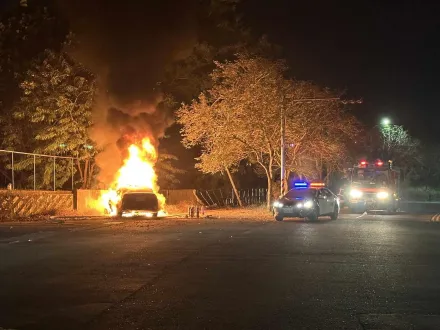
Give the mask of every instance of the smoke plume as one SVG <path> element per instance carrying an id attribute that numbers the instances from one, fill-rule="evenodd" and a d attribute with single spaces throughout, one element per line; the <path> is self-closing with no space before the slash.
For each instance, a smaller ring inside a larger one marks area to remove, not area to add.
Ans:
<path id="1" fill-rule="evenodd" d="M 62 13 L 64 13 L 79 43 L 73 55 L 99 76 L 99 95 L 93 113 L 94 126 L 91 131 L 91 136 L 103 150 L 96 159 L 101 171 L 99 179 L 103 184 L 109 184 L 120 165 L 127 145 L 135 137 L 150 137 L 157 147 L 159 137 L 163 136 L 165 129 L 172 124 L 172 114 L 166 109 L 158 107 L 162 97 L 158 88 L 158 83 L 162 78 L 164 69 L 169 63 L 183 54 L 193 45 L 196 35 L 196 0 L 117 1 L 95 0 L 59 0 L 58 3 Z"/>

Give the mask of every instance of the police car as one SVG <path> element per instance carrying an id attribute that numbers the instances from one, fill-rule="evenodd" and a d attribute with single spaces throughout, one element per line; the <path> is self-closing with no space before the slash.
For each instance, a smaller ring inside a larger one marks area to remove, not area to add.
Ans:
<path id="1" fill-rule="evenodd" d="M 273 213 L 276 221 L 281 221 L 286 217 L 301 217 L 311 221 L 316 220 L 321 216 L 330 216 L 331 220 L 336 220 L 338 217 L 340 209 L 339 199 L 335 194 L 325 187 L 325 183 L 311 183 L 303 181 L 299 182 L 294 182 L 294 188 L 289 191 L 273 203 Z"/>

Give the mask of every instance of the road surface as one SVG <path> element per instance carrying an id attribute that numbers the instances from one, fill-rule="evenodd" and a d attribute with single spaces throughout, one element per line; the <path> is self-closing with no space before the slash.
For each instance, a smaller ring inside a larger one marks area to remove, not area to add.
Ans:
<path id="1" fill-rule="evenodd" d="M 342 215 L 338 221 L 321 220 L 315 223 L 294 220 L 281 222 L 257 220 L 206 219 L 201 220 L 133 221 L 120 223 L 97 220 L 91 223 L 0 225 L 0 328 L 9 329 L 440 329 L 440 223 L 429 222 L 431 215 Z"/>

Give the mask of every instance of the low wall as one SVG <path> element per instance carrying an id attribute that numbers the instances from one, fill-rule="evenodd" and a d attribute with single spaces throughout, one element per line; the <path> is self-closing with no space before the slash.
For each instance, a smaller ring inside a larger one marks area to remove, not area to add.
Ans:
<path id="1" fill-rule="evenodd" d="M 197 190 L 189 189 L 181 189 L 177 190 L 165 190 L 160 192 L 165 196 L 167 205 L 177 205 L 183 203 L 193 204 L 197 204 L 198 201 L 195 193 L 196 191 Z"/>
<path id="2" fill-rule="evenodd" d="M 409 213 L 420 213 L 427 214 L 436 213 L 440 213 L 440 202 L 426 202 L 420 201 L 422 202 L 416 201 L 401 201 L 399 205 L 401 211 L 403 211 Z"/>
<path id="3" fill-rule="evenodd" d="M 0 190 L 0 216 L 3 218 L 24 217 L 32 215 L 51 214 L 61 210 L 73 210 L 73 196 L 72 192 L 66 191 L 37 191 L 15 190 Z"/>
<path id="4" fill-rule="evenodd" d="M 102 214 L 103 210 L 102 206 L 101 212 L 100 209 L 99 200 L 102 193 L 103 193 L 107 190 L 89 190 L 79 189 L 75 191 L 74 198 L 74 209 L 81 213 L 81 214 L 86 213 L 90 214 L 93 213 Z"/>
<path id="5" fill-rule="evenodd" d="M 80 189 L 76 190 L 74 200 L 74 207 L 79 213 L 84 214 L 93 214 L 97 213 L 102 214 L 103 210 L 101 205 L 99 205 L 99 198 L 105 190 L 84 190 Z M 166 205 L 178 205 L 183 203 L 192 204 L 197 204 L 197 198 L 195 194 L 195 190 L 189 189 L 183 189 L 181 190 L 165 190 L 160 192 L 166 197 Z"/>

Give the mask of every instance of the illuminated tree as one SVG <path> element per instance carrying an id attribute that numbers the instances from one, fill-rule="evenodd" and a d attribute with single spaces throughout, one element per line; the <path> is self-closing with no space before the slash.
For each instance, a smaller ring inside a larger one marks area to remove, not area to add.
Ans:
<path id="1" fill-rule="evenodd" d="M 189 105 L 182 106 L 178 113 L 179 122 L 183 125 L 182 133 L 185 146 L 202 145 L 203 151 L 198 167 L 203 171 L 211 173 L 235 166 L 244 159 L 259 166 L 267 178 L 268 192 L 267 206 L 270 206 L 273 182 L 280 165 L 280 110 L 284 107 L 286 118 L 286 136 L 293 146 L 288 149 L 288 170 L 297 174 L 309 176 L 316 172 L 316 159 L 324 159 L 330 164 L 335 164 L 344 155 L 344 141 L 356 133 L 356 127 L 354 119 L 346 114 L 337 102 L 298 102 L 304 99 L 328 98 L 333 92 L 306 82 L 285 80 L 284 76 L 286 68 L 283 62 L 270 60 L 260 57 L 240 54 L 235 62 L 216 63 L 217 68 L 212 75 L 213 84 L 211 89 L 202 94 Z M 315 170 L 310 170 L 310 164 L 314 164 Z"/>
<path id="2" fill-rule="evenodd" d="M 5 143 L 12 149 L 50 155 L 69 156 L 77 158 L 76 165 L 81 181 L 82 187 L 90 187 L 92 183 L 96 170 L 93 158 L 97 151 L 88 134 L 88 130 L 91 126 L 91 111 L 96 90 L 95 79 L 92 74 L 63 52 L 58 53 L 48 49 L 41 58 L 35 61 L 31 68 L 26 74 L 21 84 L 22 94 L 21 99 L 14 105 L 12 125 L 5 139 Z M 68 160 L 56 160 L 56 179 L 57 187 L 61 187 L 71 176 L 71 166 Z M 44 163 L 42 158 L 37 158 L 37 165 L 42 163 L 43 169 L 41 175 L 43 180 L 38 184 L 38 188 L 47 189 L 53 185 L 53 163 Z M 19 170 L 30 169 L 33 164 L 33 159 L 28 158 L 16 163 L 15 168 Z M 12 129 L 20 126 L 21 130 Z M 32 174 L 28 181 L 33 181 Z"/>

